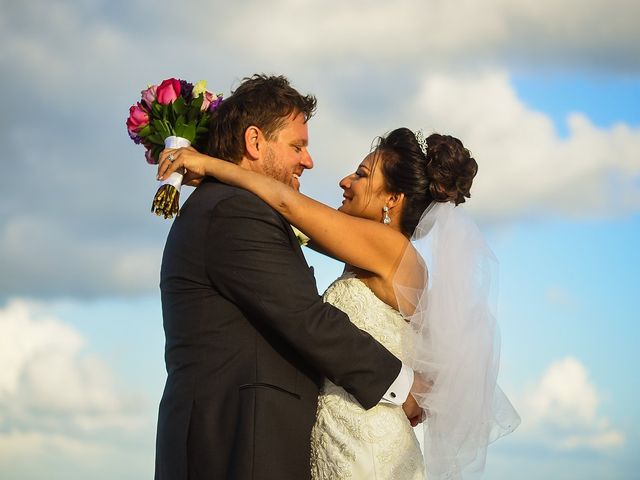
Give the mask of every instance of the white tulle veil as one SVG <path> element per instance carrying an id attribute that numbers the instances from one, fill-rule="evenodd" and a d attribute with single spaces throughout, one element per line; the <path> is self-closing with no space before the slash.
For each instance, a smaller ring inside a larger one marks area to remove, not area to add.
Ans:
<path id="1" fill-rule="evenodd" d="M 520 424 L 520 418 L 497 384 L 500 352 L 500 339 L 495 314 L 497 287 L 497 261 L 478 228 L 461 207 L 448 203 L 433 202 L 425 211 L 411 239 L 414 248 L 408 248 L 394 278 L 394 287 L 400 310 L 411 325 L 404 340 L 405 362 L 413 368 L 420 385 L 413 393 L 420 405 L 429 412 L 424 424 L 424 447 L 425 463 L 429 480 L 479 478 L 483 472 L 488 444 L 514 430 Z"/>

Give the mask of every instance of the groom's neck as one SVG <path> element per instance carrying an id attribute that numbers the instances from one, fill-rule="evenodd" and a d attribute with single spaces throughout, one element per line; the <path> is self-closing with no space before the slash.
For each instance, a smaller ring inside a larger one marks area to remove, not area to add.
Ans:
<path id="1" fill-rule="evenodd" d="M 263 168 L 263 164 L 262 160 L 258 160 L 252 159 L 245 157 L 243 157 L 238 164 L 241 168 L 251 171 L 266 175 L 266 174 Z"/>

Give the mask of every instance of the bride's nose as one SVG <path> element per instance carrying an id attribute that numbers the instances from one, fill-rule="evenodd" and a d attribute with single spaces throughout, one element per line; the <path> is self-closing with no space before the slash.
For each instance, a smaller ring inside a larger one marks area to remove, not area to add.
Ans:
<path id="1" fill-rule="evenodd" d="M 339 186 L 343 189 L 345 190 L 349 188 L 350 188 L 351 182 L 351 175 L 349 175 L 345 177 L 339 182 Z"/>

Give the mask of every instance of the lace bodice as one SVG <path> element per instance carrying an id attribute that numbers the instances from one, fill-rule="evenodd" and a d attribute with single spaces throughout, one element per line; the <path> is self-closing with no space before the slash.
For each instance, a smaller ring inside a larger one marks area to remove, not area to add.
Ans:
<path id="1" fill-rule="evenodd" d="M 383 302 L 359 279 L 353 276 L 343 276 L 330 285 L 323 295 L 324 301 L 333 305 L 347 314 L 352 322 L 359 328 L 370 334 L 398 358 L 402 359 L 402 337 L 404 330 L 408 325 L 399 312 Z"/>
<path id="2" fill-rule="evenodd" d="M 416 480 L 424 478 L 422 457 L 416 437 L 400 406 L 383 403 L 365 411 L 357 401 L 343 389 L 326 380 L 320 395 L 316 422 L 312 434 L 312 479 L 317 480 L 340 479 L 373 479 Z M 395 355 L 402 359 L 402 334 L 408 325 L 400 313 L 383 302 L 360 280 L 352 276 L 343 276 L 332 284 L 324 294 L 324 300 L 345 312 L 354 324 L 371 335 Z"/>

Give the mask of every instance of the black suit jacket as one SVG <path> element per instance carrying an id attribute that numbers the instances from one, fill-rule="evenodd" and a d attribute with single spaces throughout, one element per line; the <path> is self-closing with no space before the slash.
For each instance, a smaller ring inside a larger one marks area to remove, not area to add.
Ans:
<path id="1" fill-rule="evenodd" d="M 357 329 L 343 312 L 323 302 L 317 291 L 314 278 L 287 221 L 252 193 L 207 178 L 191 195 L 171 228 L 163 255 L 160 284 L 166 344 L 165 358 L 168 376 L 159 411 L 156 459 L 156 480 L 266 479 L 297 480 L 309 478 L 310 432 L 314 422 L 319 386 L 325 376 L 354 395 L 366 409 L 377 403 L 399 372 L 401 362 L 367 334 Z"/>

